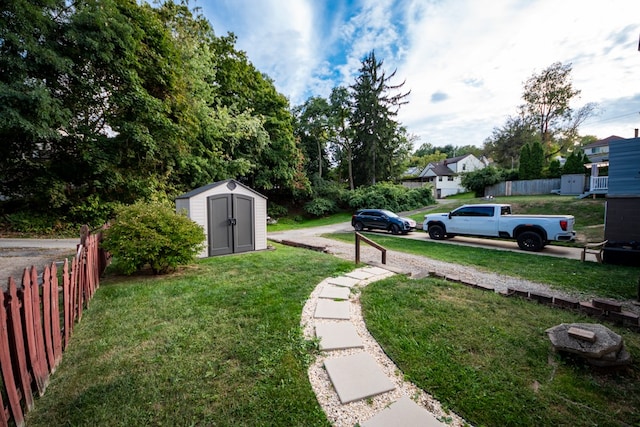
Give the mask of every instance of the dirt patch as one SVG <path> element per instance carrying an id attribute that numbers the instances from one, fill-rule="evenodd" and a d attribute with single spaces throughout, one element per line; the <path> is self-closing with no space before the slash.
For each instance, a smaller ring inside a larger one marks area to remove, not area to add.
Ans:
<path id="1" fill-rule="evenodd" d="M 3 248 L 0 252 L 0 286 L 5 289 L 10 276 L 16 280 L 16 283 L 20 283 L 25 268 L 30 268 L 35 265 L 40 275 L 45 266 L 57 261 L 64 261 L 64 259 L 75 254 L 75 251 L 71 249 L 49 249 L 27 248 Z"/>

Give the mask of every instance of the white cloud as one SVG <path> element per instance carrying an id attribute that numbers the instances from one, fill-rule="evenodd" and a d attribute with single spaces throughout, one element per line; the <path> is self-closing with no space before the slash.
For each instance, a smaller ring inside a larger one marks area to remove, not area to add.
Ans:
<path id="1" fill-rule="evenodd" d="M 241 0 L 232 2 L 216 1 L 215 9 L 204 3 L 203 11 L 210 18 L 217 13 L 219 20 L 212 19 L 217 34 L 222 26 L 238 35 L 238 47 L 247 52 L 251 62 L 274 79 L 277 88 L 296 105 L 312 95 L 327 96 L 333 86 L 352 84 L 363 56 L 373 49 L 388 73 L 397 68 L 395 84 L 406 79 L 405 90 L 411 90 L 410 103 L 401 109 L 399 118 L 411 133 L 435 145 L 482 144 L 495 128 L 503 125 L 507 116 L 516 114 L 525 80 L 556 62 L 573 63 L 573 86 L 582 92 L 574 107 L 579 107 L 588 102 L 601 103 L 602 115 L 585 123 L 581 132 L 603 138 L 613 134 L 630 137 L 634 127 L 640 127 L 640 54 L 638 48 L 640 1 L 610 0 L 606 3 L 577 0 L 331 0 L 324 2 L 309 0 Z M 227 7 L 227 13 L 221 18 L 220 7 Z"/>

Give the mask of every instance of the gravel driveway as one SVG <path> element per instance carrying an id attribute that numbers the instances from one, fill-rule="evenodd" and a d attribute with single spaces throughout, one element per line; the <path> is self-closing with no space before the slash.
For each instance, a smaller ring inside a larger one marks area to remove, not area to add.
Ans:
<path id="1" fill-rule="evenodd" d="M 74 255 L 76 246 L 79 242 L 79 239 L 8 239 L 0 238 L 0 287 L 5 289 L 7 285 L 9 276 L 12 276 L 18 284 L 21 281 L 24 269 L 33 266 L 37 268 L 39 273 L 42 273 L 43 267 L 57 261 L 62 261 L 68 256 Z"/>
<path id="2" fill-rule="evenodd" d="M 468 281 L 492 287 L 498 292 L 506 292 L 507 288 L 511 288 L 561 297 L 574 298 L 584 301 L 591 300 L 595 296 L 576 292 L 569 292 L 553 288 L 549 285 L 499 274 L 481 271 L 473 267 L 465 266 L 401 252 L 387 250 L 387 267 L 407 273 L 414 277 L 424 277 L 430 272 L 448 276 L 456 276 Z M 334 232 L 353 232 L 353 229 L 348 222 L 336 225 L 274 233 L 269 233 L 268 238 L 276 242 L 291 241 L 306 245 L 326 248 L 326 252 L 351 261 L 355 261 L 355 244 L 343 242 L 325 238 L 319 235 Z M 361 247 L 361 262 L 380 265 L 381 255 L 379 251 L 363 243 Z M 640 307 L 629 300 L 624 305 L 625 310 L 640 313 Z M 420 233 L 416 237 L 420 238 L 423 232 L 414 232 L 413 234 Z M 573 259 L 572 253 L 566 256 Z"/>

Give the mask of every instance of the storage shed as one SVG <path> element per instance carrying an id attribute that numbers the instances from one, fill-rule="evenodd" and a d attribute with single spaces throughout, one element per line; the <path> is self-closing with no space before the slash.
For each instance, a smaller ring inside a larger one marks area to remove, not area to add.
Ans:
<path id="1" fill-rule="evenodd" d="M 204 257 L 266 249 L 267 245 L 266 221 L 267 215 L 267 198 L 261 194 L 237 181 L 230 179 L 206 185 L 176 197 L 176 208 L 177 212 L 186 211 L 188 217 L 203 227 L 207 238 L 205 247 L 198 257 Z"/>

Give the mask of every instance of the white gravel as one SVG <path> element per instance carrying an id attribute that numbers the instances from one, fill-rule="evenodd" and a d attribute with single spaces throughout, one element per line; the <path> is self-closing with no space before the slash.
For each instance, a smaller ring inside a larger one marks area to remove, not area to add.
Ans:
<path id="1" fill-rule="evenodd" d="M 322 352 L 315 360 L 308 370 L 309 379 L 318 401 L 333 426 L 340 427 L 355 426 L 368 420 L 391 404 L 406 395 L 427 410 L 437 418 L 451 426 L 462 426 L 467 425 L 462 418 L 453 413 L 443 410 L 439 402 L 431 396 L 411 383 L 404 380 L 402 373 L 393 362 L 385 353 L 368 331 L 363 318 L 359 301 L 360 288 L 371 282 L 365 280 L 352 289 L 351 302 L 350 306 L 351 312 L 350 320 L 362 340 L 364 348 L 360 348 Z M 341 403 L 324 367 L 324 359 L 349 355 L 363 351 L 373 356 L 386 376 L 393 381 L 396 387 L 394 390 L 366 399 L 345 404 Z M 315 338 L 314 326 L 315 322 L 313 317 L 319 294 L 327 281 L 323 281 L 314 290 L 307 301 L 303 309 L 301 321 L 305 338 L 310 339 Z M 391 271 L 388 275 L 374 277 L 374 281 L 391 276 Z M 322 323 L 330 323 L 328 319 L 323 319 Z"/>
<path id="2" fill-rule="evenodd" d="M 351 321 L 364 343 L 364 349 L 376 359 L 385 373 L 397 385 L 395 390 L 372 398 L 346 404 L 341 404 L 324 367 L 324 360 L 328 357 L 344 356 L 363 350 L 359 349 L 334 351 L 321 354 L 309 368 L 309 379 L 321 406 L 334 426 L 353 426 L 367 420 L 404 395 L 408 396 L 428 410 L 437 418 L 448 425 L 455 426 L 468 425 L 464 420 L 455 414 L 443 410 L 439 402 L 411 383 L 404 381 L 402 373 L 387 356 L 368 331 L 363 319 L 359 302 L 359 287 L 352 290 Z M 400 271 L 415 277 L 423 277 L 431 273 L 452 277 L 457 277 L 461 280 L 493 287 L 496 292 L 506 292 L 508 288 L 567 298 L 574 298 L 584 301 L 592 297 L 575 293 L 570 293 L 554 289 L 544 284 L 498 274 L 480 271 L 475 268 L 394 251 L 387 251 L 387 266 L 395 271 Z M 312 246 L 325 248 L 325 252 L 349 260 L 355 260 L 355 245 L 323 238 L 308 232 L 295 235 L 268 236 L 274 240 L 290 240 Z M 324 285 L 323 281 L 315 289 L 304 306 L 301 321 L 305 337 L 309 339 L 315 338 L 313 315 L 319 294 Z M 361 245 L 361 262 L 380 265 L 381 253 L 367 245 Z M 639 312 L 640 308 L 630 302 L 623 307 L 630 311 Z"/>

